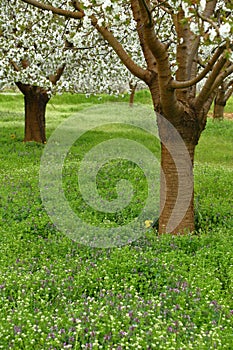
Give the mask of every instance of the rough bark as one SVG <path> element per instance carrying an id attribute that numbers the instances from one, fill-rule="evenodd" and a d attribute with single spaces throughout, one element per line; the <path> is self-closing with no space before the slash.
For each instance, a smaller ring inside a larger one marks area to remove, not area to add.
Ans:
<path id="1" fill-rule="evenodd" d="M 193 134 L 191 135 L 190 131 L 185 122 L 178 126 L 173 125 L 169 123 L 163 117 L 159 116 L 158 121 L 159 132 L 161 141 L 161 170 L 160 193 L 160 207 L 159 228 L 159 232 L 162 233 L 182 234 L 194 231 L 194 185 L 193 166 L 195 149 L 199 136 L 199 127 L 194 122 Z"/>
<path id="2" fill-rule="evenodd" d="M 24 94 L 25 108 L 25 127 L 24 142 L 34 141 L 40 143 L 46 143 L 45 120 L 45 116 L 46 106 L 49 100 L 48 94 L 44 89 L 37 86 L 33 86 L 20 83 L 16 83 L 22 93 Z"/>
<path id="3" fill-rule="evenodd" d="M 174 121 L 170 117 L 170 121 L 162 115 L 157 112 L 157 121 L 161 145 L 161 169 L 160 192 L 160 206 L 159 229 L 159 233 L 163 233 L 182 234 L 194 231 L 194 183 L 193 168 L 195 148 L 198 143 L 201 133 L 205 127 L 205 121 L 198 119 L 193 109 L 186 107 L 178 120 Z M 155 94 L 156 90 L 151 89 L 152 99 L 156 98 Z"/>

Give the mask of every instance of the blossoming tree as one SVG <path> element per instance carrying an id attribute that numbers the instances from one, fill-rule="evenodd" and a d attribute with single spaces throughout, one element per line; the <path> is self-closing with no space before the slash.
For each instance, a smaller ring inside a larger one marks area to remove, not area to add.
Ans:
<path id="1" fill-rule="evenodd" d="M 80 24 L 73 18 L 60 17 L 50 11 L 38 10 L 18 0 L 10 1 L 0 1 L 1 9 L 0 28 L 0 77 L 2 82 L 16 84 L 24 96 L 25 104 L 25 132 L 24 141 L 46 142 L 45 123 L 45 113 L 47 104 L 53 93 L 67 91 L 89 93 L 87 94 L 106 92 L 117 93 L 122 86 L 127 86 L 128 82 L 132 77 L 129 71 L 122 66 L 119 59 L 113 50 L 107 47 L 104 41 L 100 36 L 84 31 L 80 31 Z M 108 61 L 114 62 L 114 69 L 109 69 Z M 95 47 L 95 56 L 90 52 Z"/>
<path id="2" fill-rule="evenodd" d="M 123 63 L 132 74 L 146 83 L 150 91 L 157 116 L 161 145 L 161 192 L 161 212 L 159 220 L 159 233 L 170 232 L 175 234 L 194 230 L 194 211 L 193 196 L 182 219 L 177 224 L 175 228 L 171 224 L 171 219 L 176 222 L 176 217 L 183 209 L 182 202 L 186 202 L 190 187 L 193 193 L 193 167 L 186 161 L 177 169 L 172 153 L 182 158 L 176 143 L 164 118 L 179 132 L 187 148 L 193 165 L 195 148 L 206 123 L 207 113 L 219 87 L 233 72 L 232 53 L 232 1 L 204 0 L 181 0 L 177 1 L 169 0 L 127 0 L 123 2 L 104 0 L 65 1 L 61 6 L 59 1 L 20 0 L 23 2 L 64 17 L 76 19 L 84 28 L 94 28 L 115 51 Z M 140 46 L 140 51 L 144 59 L 143 65 L 130 53 L 131 47 L 137 42 Z M 179 183 L 183 183 L 180 203 L 180 209 L 176 205 L 179 188 Z M 130 27 L 134 33 L 131 45 L 126 38 Z M 211 45 L 212 49 L 209 55 L 202 55 L 206 48 Z M 203 80 L 201 90 L 197 94 L 197 84 Z M 158 116 L 163 115 L 163 119 Z"/>

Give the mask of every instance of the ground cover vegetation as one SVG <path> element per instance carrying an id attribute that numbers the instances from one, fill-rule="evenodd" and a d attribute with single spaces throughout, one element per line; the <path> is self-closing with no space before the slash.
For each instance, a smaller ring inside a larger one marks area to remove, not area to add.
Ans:
<path id="1" fill-rule="evenodd" d="M 39 167 L 44 145 L 33 143 L 23 144 L 23 99 L 20 95 L 8 96 L 0 95 L 0 131 L 1 188 L 0 285 L 0 349 L 191 349 L 231 349 L 233 341 L 232 331 L 233 321 L 233 258 L 232 183 L 233 179 L 232 158 L 232 140 L 233 122 L 228 120 L 217 123 L 209 119 L 205 130 L 196 149 L 195 174 L 195 205 L 196 231 L 193 235 L 179 236 L 165 235 L 159 236 L 152 230 L 138 240 L 120 248 L 102 249 L 85 247 L 61 234 L 50 220 L 42 206 L 39 189 Z M 101 195 L 113 197 L 116 180 L 129 170 L 133 184 L 137 188 L 135 197 L 128 210 L 121 214 L 106 218 L 105 224 L 109 226 L 111 220 L 121 225 L 137 215 L 146 194 L 146 183 L 140 170 L 131 163 L 123 162 L 109 164 L 100 171 L 98 179 Z M 111 101 L 128 101 L 128 97 L 95 96 L 87 99 L 82 95 L 65 95 L 50 100 L 47 111 L 48 136 L 60 122 L 74 113 L 93 104 Z M 64 185 L 69 195 L 69 186 L 73 188 L 76 180 L 73 170 L 73 153 L 81 159 L 87 149 L 101 141 L 106 137 L 125 136 L 125 129 L 113 127 L 106 130 L 98 129 L 88 133 L 74 146 L 66 161 L 64 172 Z M 130 134 L 157 154 L 159 145 L 132 127 Z M 105 221 L 101 213 L 83 209 L 85 218 L 95 224 Z M 143 91 L 136 94 L 136 102 L 148 102 L 148 93 Z M 71 195 L 68 200 L 75 202 Z"/>

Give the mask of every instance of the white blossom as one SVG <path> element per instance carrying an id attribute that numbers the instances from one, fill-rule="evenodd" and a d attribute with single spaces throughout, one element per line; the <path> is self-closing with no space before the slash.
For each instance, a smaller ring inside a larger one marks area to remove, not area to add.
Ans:
<path id="1" fill-rule="evenodd" d="M 231 30 L 231 26 L 230 23 L 226 22 L 225 24 L 221 24 L 219 28 L 219 32 L 222 38 L 227 39 L 225 38 L 229 38 Z"/>
<path id="2" fill-rule="evenodd" d="M 203 11 L 205 10 L 206 4 L 206 0 L 200 0 L 200 10 Z"/>

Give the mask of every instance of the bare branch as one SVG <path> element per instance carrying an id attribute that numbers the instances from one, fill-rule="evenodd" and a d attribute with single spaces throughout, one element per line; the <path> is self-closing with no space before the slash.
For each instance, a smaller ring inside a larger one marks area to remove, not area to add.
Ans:
<path id="1" fill-rule="evenodd" d="M 47 4 L 42 3 L 36 0 L 20 0 L 22 1 L 33 6 L 38 8 L 44 10 L 52 11 L 54 13 L 65 17 L 68 18 L 80 19 L 84 17 L 84 11 L 80 9 L 79 11 L 74 11 L 64 10 L 60 8 L 55 7 Z"/>
<path id="2" fill-rule="evenodd" d="M 198 12 L 197 11 L 197 15 L 204 21 L 209 23 L 216 31 L 218 35 L 219 37 L 220 35 L 219 28 L 217 24 L 212 20 L 210 18 L 206 17 Z"/>

